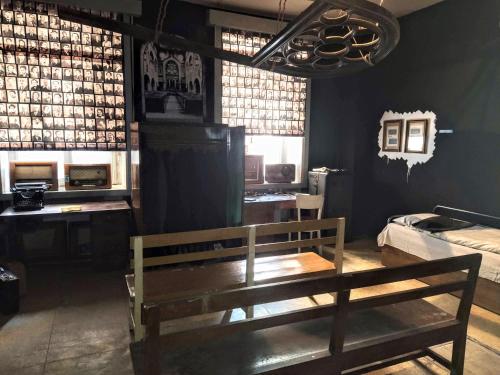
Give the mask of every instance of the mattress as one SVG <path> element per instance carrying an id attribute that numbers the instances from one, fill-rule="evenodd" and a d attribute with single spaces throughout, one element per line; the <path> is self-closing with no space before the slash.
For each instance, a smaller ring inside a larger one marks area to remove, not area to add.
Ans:
<path id="1" fill-rule="evenodd" d="M 476 249 L 447 241 L 443 239 L 431 236 L 429 233 L 420 231 L 404 225 L 396 223 L 389 223 L 378 236 L 378 246 L 388 245 L 401 250 L 412 255 L 428 260 L 438 259 L 475 253 L 482 254 L 483 258 L 478 276 L 500 284 L 500 254 L 493 252 Z"/>

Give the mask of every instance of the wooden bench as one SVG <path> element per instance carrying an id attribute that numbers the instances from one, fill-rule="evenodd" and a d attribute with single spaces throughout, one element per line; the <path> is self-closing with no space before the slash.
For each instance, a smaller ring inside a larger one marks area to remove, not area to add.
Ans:
<path id="1" fill-rule="evenodd" d="M 143 307 L 143 322 L 146 326 L 144 345 L 144 370 L 147 375 L 172 374 L 192 375 L 205 374 L 326 374 L 361 374 L 402 362 L 428 356 L 451 370 L 451 374 L 460 375 L 463 371 L 468 319 L 481 259 L 479 253 L 392 268 L 384 268 L 325 277 L 319 277 L 223 291 L 158 303 L 146 303 Z M 336 303 L 271 315 L 212 325 L 160 335 L 160 322 L 231 309 L 335 291 L 338 295 Z M 350 293 L 352 289 L 361 288 L 457 271 L 468 270 L 467 280 L 441 284 L 351 300 Z M 422 299 L 458 290 L 463 291 L 456 315 L 452 316 Z M 432 346 L 453 341 L 452 360 L 448 360 L 428 348 Z"/>
<path id="2" fill-rule="evenodd" d="M 345 222 L 344 218 L 328 219 L 286 223 L 276 223 L 178 233 L 151 235 L 131 238 L 131 246 L 134 251 L 134 259 L 131 265 L 134 269 L 134 274 L 125 275 L 130 297 L 131 315 L 131 326 L 134 331 L 134 341 L 143 339 L 144 328 L 141 324 L 141 307 L 143 303 L 159 302 L 164 300 L 196 294 L 209 293 L 246 286 L 318 276 L 331 275 L 342 272 L 342 257 Z M 155 248 L 167 246 L 193 244 L 205 242 L 219 242 L 236 239 L 242 241 L 242 246 L 209 251 L 143 258 L 143 250 L 147 248 Z M 290 241 L 256 244 L 256 238 L 310 230 L 324 230 L 337 228 L 337 236 Z M 255 258 L 257 254 L 268 253 L 299 248 L 324 247 L 326 253 L 330 249 L 324 245 L 335 245 L 334 264 L 311 251 L 299 253 Z M 144 267 L 160 266 L 230 257 L 245 256 L 246 260 L 234 260 L 205 265 L 155 270 L 143 272 Z M 252 307 L 248 307 L 247 314 L 252 315 Z"/>

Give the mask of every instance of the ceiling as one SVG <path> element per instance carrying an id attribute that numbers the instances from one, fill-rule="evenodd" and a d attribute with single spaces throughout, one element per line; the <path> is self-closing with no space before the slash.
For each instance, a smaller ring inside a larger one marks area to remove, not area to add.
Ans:
<path id="1" fill-rule="evenodd" d="M 250 14 L 274 17 L 278 14 L 279 0 L 183 0 L 193 3 L 204 5 L 210 7 L 232 11 L 237 11 Z M 395 16 L 400 17 L 411 13 L 443 1 L 444 0 L 383 0 L 383 6 L 393 13 Z M 305 9 L 311 4 L 312 0 L 286 0 L 286 17 L 291 18 L 297 15 Z M 368 0 L 379 5 L 380 0 Z"/>

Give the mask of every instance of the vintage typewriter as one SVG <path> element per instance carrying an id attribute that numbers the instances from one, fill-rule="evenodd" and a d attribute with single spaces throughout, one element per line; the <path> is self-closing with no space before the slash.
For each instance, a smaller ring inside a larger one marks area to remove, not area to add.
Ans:
<path id="1" fill-rule="evenodd" d="M 30 182 L 28 183 L 16 183 L 11 189 L 13 200 L 13 207 L 15 211 L 24 211 L 39 210 L 44 207 L 44 194 L 51 186 L 44 182 Z"/>

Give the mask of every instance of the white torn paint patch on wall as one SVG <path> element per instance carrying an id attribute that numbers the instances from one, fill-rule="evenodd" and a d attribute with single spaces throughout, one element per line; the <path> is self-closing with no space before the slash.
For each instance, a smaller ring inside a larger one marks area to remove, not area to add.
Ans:
<path id="1" fill-rule="evenodd" d="M 419 111 L 408 113 L 410 112 L 398 113 L 399 112 L 386 111 L 383 115 L 380 121 L 380 129 L 378 137 L 379 152 L 378 155 L 381 158 L 387 157 L 387 161 L 401 159 L 405 160 L 407 165 L 407 180 L 408 180 L 412 167 L 418 164 L 423 164 L 432 158 L 435 148 L 435 140 L 437 132 L 436 125 L 436 113 L 429 111 L 423 112 Z M 426 153 L 413 153 L 405 152 L 406 132 L 407 120 L 421 120 L 424 119 L 428 120 L 427 141 Z M 401 142 L 402 142 L 401 151 L 383 151 L 383 126 L 384 122 L 389 120 L 403 120 L 403 124 Z"/>

